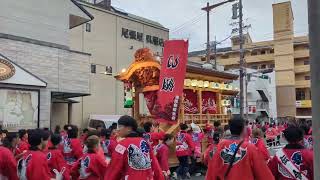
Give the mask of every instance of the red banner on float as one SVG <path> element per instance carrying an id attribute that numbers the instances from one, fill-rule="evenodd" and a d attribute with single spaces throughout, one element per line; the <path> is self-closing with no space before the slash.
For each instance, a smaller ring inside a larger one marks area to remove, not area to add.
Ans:
<path id="1" fill-rule="evenodd" d="M 156 111 L 156 119 L 159 121 L 164 121 L 173 124 L 177 123 L 178 116 L 179 112 L 179 105 L 183 91 L 184 87 L 184 81 L 186 72 L 186 68 L 188 55 L 188 41 L 180 40 L 169 40 L 164 42 L 164 54 L 162 62 L 162 65 L 160 73 L 159 84 L 158 99 Z"/>
<path id="2" fill-rule="evenodd" d="M 208 91 L 202 91 L 202 113 L 205 114 L 216 114 L 217 112 L 216 97 L 216 93 Z"/>

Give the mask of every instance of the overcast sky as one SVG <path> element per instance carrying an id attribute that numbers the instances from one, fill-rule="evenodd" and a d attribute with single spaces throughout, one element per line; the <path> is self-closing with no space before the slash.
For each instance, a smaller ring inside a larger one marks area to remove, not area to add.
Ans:
<path id="1" fill-rule="evenodd" d="M 150 19 L 158 22 L 170 29 L 170 39 L 189 39 L 189 51 L 204 49 L 206 40 L 206 12 L 199 10 L 206 5 L 207 0 L 112 0 L 112 4 L 130 13 Z M 246 23 L 251 25 L 249 32 L 253 41 L 269 40 L 273 38 L 273 29 L 272 4 L 276 2 L 283 2 L 286 0 L 243 0 L 245 24 Z M 229 24 L 233 22 L 231 19 L 231 3 L 218 8 L 211 12 L 210 19 L 210 29 L 211 40 L 214 40 L 214 35 L 219 42 L 229 36 L 230 36 L 232 27 Z M 293 6 L 295 31 L 296 36 L 302 35 L 306 35 L 308 31 L 307 8 L 307 0 L 291 0 L 292 6 Z M 220 45 L 220 47 L 224 47 L 230 45 L 230 39 Z M 210 3 L 217 3 L 224 0 L 209 0 Z"/>

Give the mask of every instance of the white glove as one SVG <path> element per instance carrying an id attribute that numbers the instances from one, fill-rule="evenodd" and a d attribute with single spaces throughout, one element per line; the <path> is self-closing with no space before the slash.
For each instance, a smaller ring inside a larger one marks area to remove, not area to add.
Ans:
<path id="1" fill-rule="evenodd" d="M 61 170 L 61 172 L 57 171 L 59 170 L 53 169 L 53 173 L 54 172 L 56 176 L 56 180 L 63 180 L 63 173 L 64 173 L 66 168 L 64 166 Z"/>

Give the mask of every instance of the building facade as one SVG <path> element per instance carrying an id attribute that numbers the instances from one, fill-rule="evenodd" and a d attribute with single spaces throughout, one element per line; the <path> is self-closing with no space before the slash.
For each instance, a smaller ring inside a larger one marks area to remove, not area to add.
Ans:
<path id="1" fill-rule="evenodd" d="M 120 115 L 127 114 L 131 115 L 131 108 L 128 109 L 124 108 L 124 90 L 123 83 L 117 80 L 113 77 L 127 68 L 134 58 L 134 54 L 137 49 L 146 47 L 151 49 L 157 56 L 162 56 L 163 46 L 163 42 L 169 38 L 169 30 L 158 23 L 126 12 L 125 11 L 111 6 L 111 2 L 107 0 L 103 1 L 86 1 L 78 1 L 88 12 L 94 16 L 94 20 L 81 26 L 75 28 L 71 30 L 71 47 L 76 50 L 88 52 L 92 55 L 91 60 L 92 73 L 90 75 L 90 96 L 74 99 L 80 102 L 73 107 L 72 123 L 79 124 L 83 126 L 87 126 L 87 122 L 90 115 Z M 147 114 L 147 110 L 145 102 L 141 96 L 141 114 Z"/>
<path id="2" fill-rule="evenodd" d="M 275 73 L 272 69 L 260 71 L 254 69 L 246 68 L 247 78 L 244 79 L 245 88 L 247 88 L 244 95 L 245 102 L 244 105 L 245 107 L 244 112 L 250 121 L 253 121 L 257 119 L 260 121 L 271 121 L 276 120 L 277 116 L 277 107 L 276 90 L 275 77 Z M 237 97 L 233 99 L 232 104 L 231 112 L 235 115 L 240 115 L 240 99 L 238 95 Z M 231 85 L 239 88 L 239 80 L 232 82 Z M 229 71 L 232 73 L 238 74 L 240 69 L 234 69 Z"/>
<path id="3" fill-rule="evenodd" d="M 66 123 L 71 120 L 71 115 L 72 105 L 74 101 L 68 98 L 89 95 L 90 73 L 90 54 L 80 51 L 75 51 L 70 48 L 70 29 L 92 20 L 94 18 L 76 2 L 72 0 L 57 0 L 53 1 L 47 0 L 37 1 L 39 0 L 14 1 L 2 0 L 0 10 L 0 121 L 0 125 L 11 131 L 15 131 L 21 128 L 29 129 L 39 127 L 53 127 L 58 124 Z"/>
<path id="4" fill-rule="evenodd" d="M 310 78 L 309 53 L 309 42 L 307 36 L 298 37 L 294 37 L 294 31 L 293 27 L 294 19 L 290 2 L 285 2 L 283 3 L 273 4 L 273 19 L 274 39 L 269 41 L 258 42 L 254 42 L 253 43 L 248 33 L 244 40 L 246 67 L 259 70 L 273 69 L 275 72 L 276 87 L 277 103 L 277 117 L 280 118 L 284 117 L 311 118 L 311 101 Z M 217 50 L 216 57 L 219 64 L 224 65 L 226 70 L 239 68 L 239 37 L 232 37 L 232 46 L 220 49 Z M 197 51 L 189 53 L 189 60 L 194 61 L 205 61 L 205 51 Z M 215 58 L 213 54 L 211 58 Z"/>

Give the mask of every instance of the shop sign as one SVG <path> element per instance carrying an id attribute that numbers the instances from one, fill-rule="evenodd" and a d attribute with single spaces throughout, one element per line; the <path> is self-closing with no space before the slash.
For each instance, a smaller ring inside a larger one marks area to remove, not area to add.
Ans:
<path id="1" fill-rule="evenodd" d="M 122 31 L 121 36 L 127 39 L 131 39 L 136 40 L 142 42 L 146 41 L 146 43 L 152 44 L 156 46 L 160 46 L 163 47 L 164 45 L 164 39 L 160 38 L 156 36 L 149 35 L 143 36 L 145 35 L 141 32 L 139 32 L 125 28 L 122 28 Z"/>
<path id="2" fill-rule="evenodd" d="M 15 73 L 15 67 L 9 62 L 3 59 L 0 59 L 0 81 L 8 79 L 12 77 Z"/>

